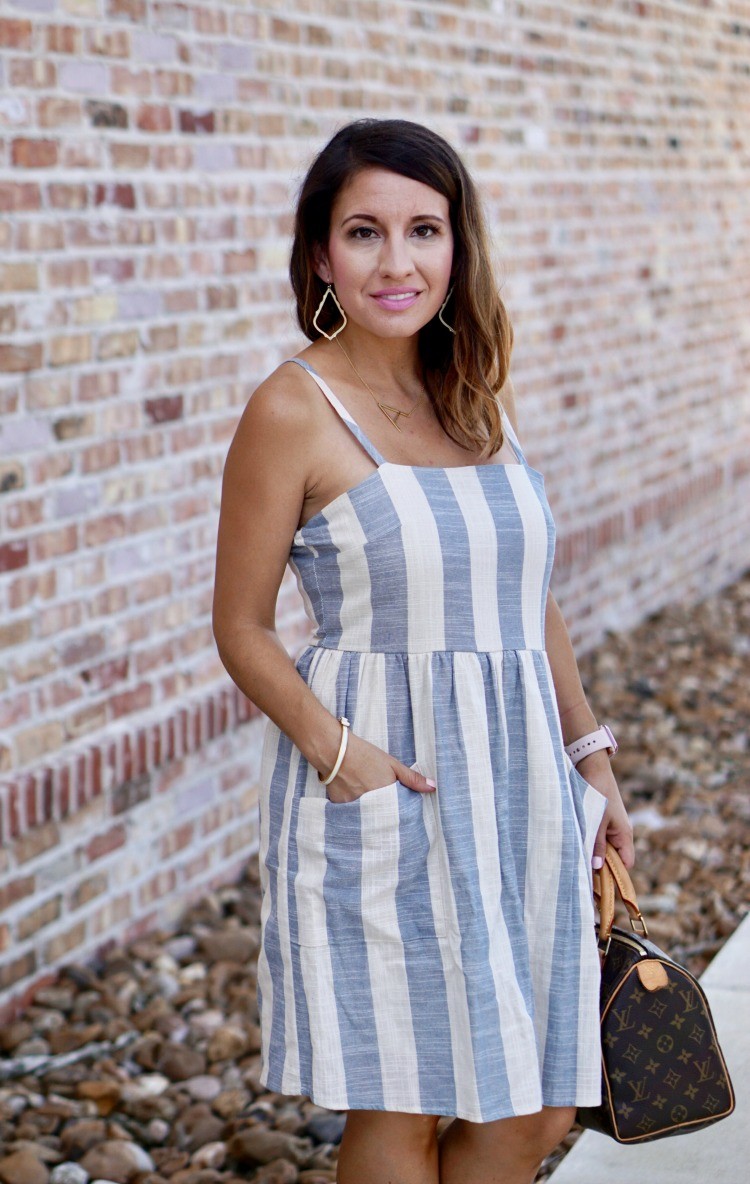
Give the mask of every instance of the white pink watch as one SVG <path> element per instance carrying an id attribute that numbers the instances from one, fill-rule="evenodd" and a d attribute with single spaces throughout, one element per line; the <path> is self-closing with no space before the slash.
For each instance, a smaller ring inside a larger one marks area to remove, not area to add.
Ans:
<path id="1" fill-rule="evenodd" d="M 618 749 L 618 745 L 613 733 L 606 724 L 602 724 L 597 730 L 581 737 L 572 744 L 565 746 L 565 751 L 575 766 L 585 757 L 596 751 L 606 749 L 610 757 L 615 755 Z"/>

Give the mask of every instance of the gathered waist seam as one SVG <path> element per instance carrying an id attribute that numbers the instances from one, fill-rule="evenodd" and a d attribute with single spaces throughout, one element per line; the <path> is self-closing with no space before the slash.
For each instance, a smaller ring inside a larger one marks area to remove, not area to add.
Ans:
<path id="1" fill-rule="evenodd" d="M 328 646 L 312 642 L 307 645 L 305 649 L 362 655 L 407 657 L 440 654 L 460 654 L 497 655 L 517 653 L 547 653 L 545 645 L 535 646 L 503 647 L 499 649 L 482 650 L 456 647 L 448 648 L 437 648 L 421 650 L 391 650 L 359 649 L 348 647 Z"/>

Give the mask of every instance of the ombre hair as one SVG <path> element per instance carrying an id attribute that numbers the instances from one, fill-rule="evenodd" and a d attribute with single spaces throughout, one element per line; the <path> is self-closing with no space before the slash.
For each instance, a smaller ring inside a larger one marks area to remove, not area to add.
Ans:
<path id="1" fill-rule="evenodd" d="M 365 119 L 354 121 L 339 130 L 314 160 L 303 182 L 297 205 L 290 271 L 300 328 L 312 342 L 321 336 L 312 321 L 327 286 L 314 270 L 320 248 L 327 249 L 333 203 L 342 189 L 361 170 L 372 167 L 386 169 L 422 183 L 444 196 L 449 204 L 454 243 L 452 276 L 453 292 L 444 315 L 455 330 L 454 336 L 435 317 L 419 331 L 419 350 L 424 382 L 431 396 L 440 425 L 460 446 L 495 453 L 503 442 L 501 411 L 498 397 L 508 374 L 514 332 L 494 279 L 485 221 L 476 187 L 456 151 L 444 139 L 423 125 L 403 119 Z M 339 316 L 329 299 L 318 320 L 327 331 L 333 328 Z"/>

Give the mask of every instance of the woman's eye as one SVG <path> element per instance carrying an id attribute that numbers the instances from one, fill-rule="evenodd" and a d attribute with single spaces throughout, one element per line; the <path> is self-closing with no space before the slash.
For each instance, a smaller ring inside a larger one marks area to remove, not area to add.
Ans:
<path id="1" fill-rule="evenodd" d="M 414 228 L 414 232 L 418 237 L 425 238 L 430 237 L 438 232 L 435 226 L 428 224 L 421 224 Z"/>
<path id="2" fill-rule="evenodd" d="M 351 237 L 357 239 L 368 241 L 376 233 L 372 227 L 362 226 L 353 229 L 350 233 Z"/>

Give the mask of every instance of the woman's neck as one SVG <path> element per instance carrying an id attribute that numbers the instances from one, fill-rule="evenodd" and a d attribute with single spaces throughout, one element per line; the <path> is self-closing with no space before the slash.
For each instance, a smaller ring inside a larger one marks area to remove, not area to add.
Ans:
<path id="1" fill-rule="evenodd" d="M 378 385 L 387 388 L 401 387 L 408 391 L 416 384 L 421 386 L 421 368 L 417 337 L 401 338 L 383 338 L 374 336 L 351 325 L 325 348 L 333 356 L 343 357 L 340 345 L 356 369 L 365 374 L 370 382 L 377 381 Z"/>

